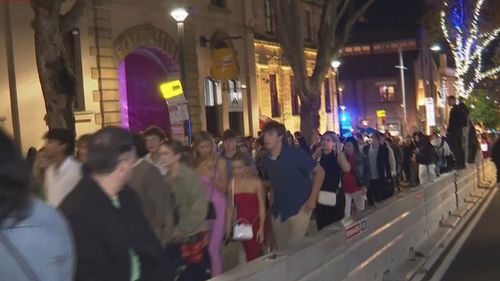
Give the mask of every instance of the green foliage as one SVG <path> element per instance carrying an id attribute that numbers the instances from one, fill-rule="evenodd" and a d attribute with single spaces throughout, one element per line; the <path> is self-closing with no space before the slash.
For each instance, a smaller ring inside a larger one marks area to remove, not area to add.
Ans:
<path id="1" fill-rule="evenodd" d="M 495 103 L 488 91 L 483 89 L 479 89 L 472 92 L 466 102 L 469 108 L 470 112 L 470 117 L 473 122 L 478 123 L 482 126 L 487 129 L 495 129 L 499 127 L 500 123 L 500 110 L 499 105 Z"/>

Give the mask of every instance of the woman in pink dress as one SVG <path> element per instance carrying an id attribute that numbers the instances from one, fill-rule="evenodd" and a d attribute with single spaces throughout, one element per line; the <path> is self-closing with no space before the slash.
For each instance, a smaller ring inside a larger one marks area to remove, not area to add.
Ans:
<path id="1" fill-rule="evenodd" d="M 208 196 L 208 200 L 212 203 L 215 210 L 215 218 L 210 218 L 210 231 L 209 252 L 211 260 L 212 277 L 219 276 L 222 272 L 222 268 L 221 245 L 224 237 L 225 223 L 226 203 L 227 180 L 226 165 L 225 161 L 216 154 L 214 138 L 209 133 L 205 132 L 200 132 L 194 136 L 193 152 L 194 164 L 197 172 L 201 177 Z"/>
<path id="2" fill-rule="evenodd" d="M 235 223 L 231 219 L 234 213 L 236 222 L 251 223 L 253 232 L 253 239 L 242 241 L 243 247 L 245 251 L 247 261 L 253 260 L 262 255 L 264 236 L 264 229 L 266 213 L 264 189 L 262 182 L 252 171 L 252 160 L 250 156 L 244 153 L 238 152 L 233 158 L 232 169 L 233 167 L 233 177 L 230 182 L 228 190 L 228 202 L 226 226 L 226 234 L 229 238 Z"/>

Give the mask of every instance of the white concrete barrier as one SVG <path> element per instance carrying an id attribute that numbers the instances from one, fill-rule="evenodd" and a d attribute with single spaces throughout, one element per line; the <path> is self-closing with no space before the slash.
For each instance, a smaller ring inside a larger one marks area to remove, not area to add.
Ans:
<path id="1" fill-rule="evenodd" d="M 434 182 L 414 189 L 402 192 L 366 211 L 353 217 L 355 222 L 345 227 L 338 223 L 325 228 L 320 232 L 297 243 L 285 250 L 270 254 L 234 269 L 211 280 L 216 281 L 261 281 L 279 281 L 364 280 L 406 280 L 410 278 L 396 274 L 397 268 L 416 251 L 432 251 L 434 246 L 427 246 L 424 242 L 431 240 L 439 241 L 450 232 L 446 229 L 449 217 L 458 207 L 470 204 L 474 199 L 472 195 L 478 186 L 477 169 L 470 168 L 456 173 L 454 172 L 442 175 Z"/>

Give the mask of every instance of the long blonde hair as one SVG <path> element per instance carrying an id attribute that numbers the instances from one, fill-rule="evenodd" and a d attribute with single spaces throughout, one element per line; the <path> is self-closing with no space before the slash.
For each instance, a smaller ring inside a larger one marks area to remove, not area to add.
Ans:
<path id="1" fill-rule="evenodd" d="M 191 151 L 192 156 L 194 165 L 196 168 L 200 163 L 200 157 L 198 151 L 197 152 L 199 145 L 203 142 L 208 142 L 211 144 L 212 148 L 212 155 L 210 156 L 209 165 L 210 169 L 215 169 L 216 167 L 215 166 L 217 162 L 218 156 L 216 152 L 215 146 L 215 142 L 213 136 L 209 133 L 205 131 L 198 133 L 194 135 L 193 140 L 194 140 L 193 145 Z"/>

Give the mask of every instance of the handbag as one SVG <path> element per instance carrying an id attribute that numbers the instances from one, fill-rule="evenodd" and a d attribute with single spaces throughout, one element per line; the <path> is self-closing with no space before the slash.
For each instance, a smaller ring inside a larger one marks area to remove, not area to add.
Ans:
<path id="1" fill-rule="evenodd" d="M 28 278 L 27 280 L 34 281 L 40 281 L 40 280 L 35 273 L 26 260 L 15 246 L 4 234 L 0 232 L 0 240 L 1 244 L 3 244 L 7 250 L 18 263 Z"/>
<path id="2" fill-rule="evenodd" d="M 333 207 L 336 206 L 337 200 L 337 195 L 335 192 L 325 191 L 320 191 L 319 194 L 318 199 L 318 203 L 322 205 L 329 206 Z"/>
<path id="3" fill-rule="evenodd" d="M 233 240 L 241 241 L 245 241 L 253 239 L 254 236 L 252 224 L 257 220 L 258 216 L 257 216 L 251 224 L 247 219 L 243 218 L 239 219 L 235 219 L 233 227 L 233 231 L 231 236 Z M 232 197 L 233 217 L 237 217 L 233 214 L 236 214 L 236 209 L 234 197 L 234 189 L 235 181 L 233 178 L 231 183 L 232 187 Z"/>

